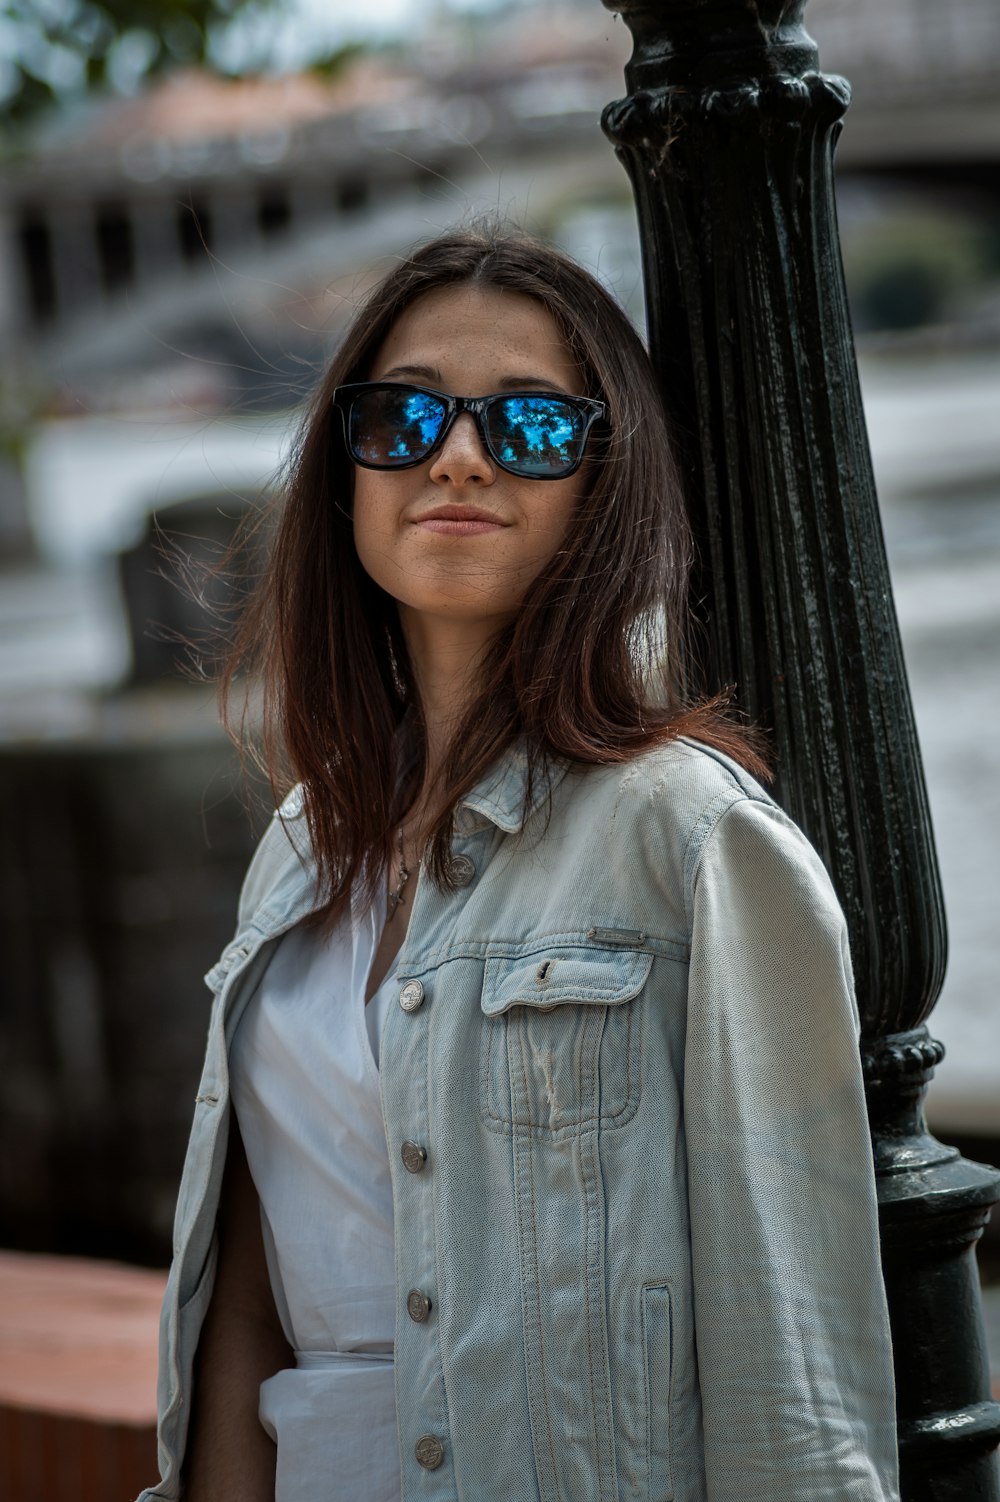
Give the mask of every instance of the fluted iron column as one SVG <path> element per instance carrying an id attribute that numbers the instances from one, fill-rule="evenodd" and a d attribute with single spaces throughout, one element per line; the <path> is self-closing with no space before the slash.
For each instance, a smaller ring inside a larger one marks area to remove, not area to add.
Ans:
<path id="1" fill-rule="evenodd" d="M 895 1345 L 904 1494 L 907 1502 L 1000 1501 L 995 1449 L 1000 1437 L 1000 1408 L 990 1398 L 973 1246 L 999 1192 L 1000 1174 L 964 1160 L 928 1135 L 921 1102 L 942 1049 L 922 1025 L 940 991 L 946 954 L 945 923 L 925 789 L 887 569 L 841 267 L 833 185 L 833 151 L 850 95 L 845 80 L 819 73 L 817 48 L 803 26 L 803 0 L 605 0 L 628 24 L 636 45 L 626 72 L 629 97 L 607 107 L 603 124 L 632 180 L 639 217 L 652 354 L 684 456 L 700 562 L 694 590 L 709 642 L 704 687 L 732 684 L 750 715 L 771 730 L 778 753 L 777 797 L 809 835 L 828 865 L 848 916 L 863 1024 L 863 1045 L 883 1227 L 883 1253 Z"/>

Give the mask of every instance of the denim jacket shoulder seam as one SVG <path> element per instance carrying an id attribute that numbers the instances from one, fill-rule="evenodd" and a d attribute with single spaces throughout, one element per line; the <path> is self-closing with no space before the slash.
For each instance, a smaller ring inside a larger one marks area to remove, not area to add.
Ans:
<path id="1" fill-rule="evenodd" d="M 677 743 L 713 760 L 728 776 L 736 787 L 747 797 L 753 801 L 775 804 L 775 800 L 770 795 L 739 763 L 725 753 L 712 746 L 688 736 L 680 736 Z"/>
<path id="2" fill-rule="evenodd" d="M 708 843 L 721 820 L 736 806 L 754 805 L 763 809 L 775 811 L 787 818 L 780 806 L 763 791 L 746 792 L 735 788 L 718 795 L 706 807 L 690 834 L 684 860 L 684 899 L 689 931 L 691 926 L 695 885 L 703 856 Z"/>
<path id="3" fill-rule="evenodd" d="M 756 801 L 746 792 L 738 786 L 732 786 L 717 794 L 703 809 L 699 817 L 692 827 L 685 847 L 683 863 L 683 891 L 684 903 L 689 935 L 691 930 L 695 884 L 705 848 L 714 830 L 721 819 L 731 808 L 740 803 Z"/>

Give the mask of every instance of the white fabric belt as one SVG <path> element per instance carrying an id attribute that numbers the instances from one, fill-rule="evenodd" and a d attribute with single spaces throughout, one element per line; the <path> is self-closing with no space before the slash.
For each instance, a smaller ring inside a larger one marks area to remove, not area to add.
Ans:
<path id="1" fill-rule="evenodd" d="M 294 1351 L 296 1368 L 302 1370 L 325 1369 L 336 1367 L 349 1367 L 356 1363 L 368 1364 L 373 1363 L 392 1366 L 394 1361 L 394 1353 L 391 1349 L 384 1352 L 350 1352 L 328 1351 Z"/>

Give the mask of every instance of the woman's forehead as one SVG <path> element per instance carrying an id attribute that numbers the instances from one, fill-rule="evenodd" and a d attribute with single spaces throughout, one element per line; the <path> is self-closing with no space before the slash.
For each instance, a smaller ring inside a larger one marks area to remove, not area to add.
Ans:
<path id="1" fill-rule="evenodd" d="M 374 359 L 371 375 L 377 379 L 392 374 L 433 383 L 435 371 L 447 385 L 464 370 L 481 378 L 491 373 L 496 381 L 535 378 L 568 390 L 579 384 L 579 369 L 552 314 L 536 298 L 512 289 L 472 283 L 438 288 L 422 294 L 393 322 Z"/>

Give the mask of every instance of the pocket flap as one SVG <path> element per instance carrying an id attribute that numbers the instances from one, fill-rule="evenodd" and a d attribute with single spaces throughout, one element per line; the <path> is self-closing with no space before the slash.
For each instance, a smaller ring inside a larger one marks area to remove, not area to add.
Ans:
<path id="1" fill-rule="evenodd" d="M 497 1016 L 515 1005 L 546 1009 L 565 1003 L 611 1005 L 631 1001 L 640 992 L 648 977 L 653 958 L 651 952 L 554 946 L 528 955 L 487 959 L 481 1006 L 486 1016 Z"/>

